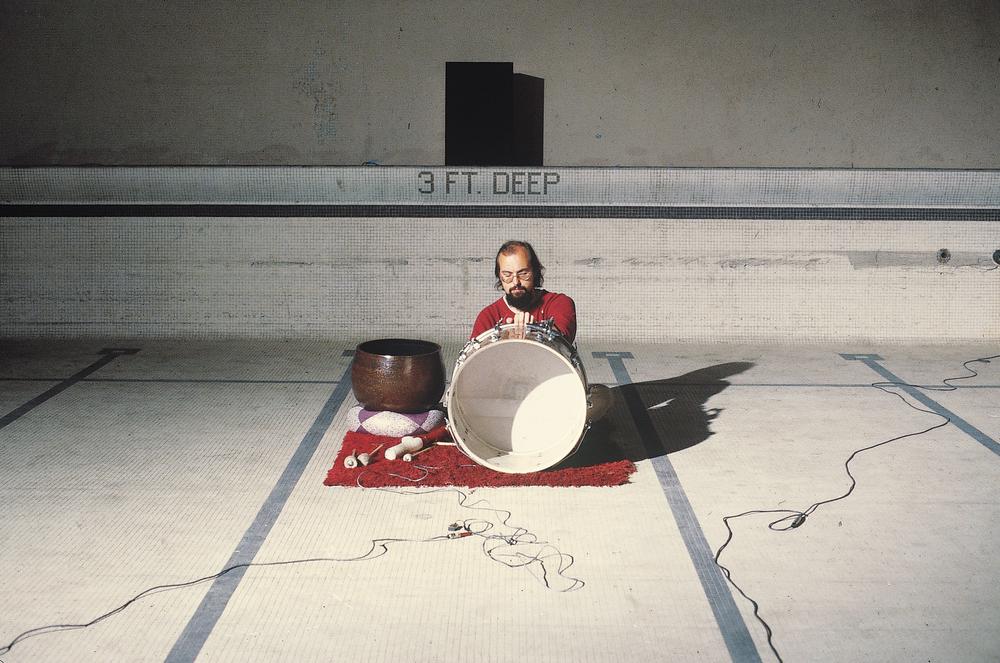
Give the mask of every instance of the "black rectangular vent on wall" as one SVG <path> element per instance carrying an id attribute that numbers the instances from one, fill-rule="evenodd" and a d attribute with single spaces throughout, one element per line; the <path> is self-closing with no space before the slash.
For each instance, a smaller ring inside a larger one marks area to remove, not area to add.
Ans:
<path id="1" fill-rule="evenodd" d="M 512 62 L 446 62 L 446 165 L 471 165 L 492 166 L 515 165 L 542 165 L 544 79 L 514 73 Z"/>

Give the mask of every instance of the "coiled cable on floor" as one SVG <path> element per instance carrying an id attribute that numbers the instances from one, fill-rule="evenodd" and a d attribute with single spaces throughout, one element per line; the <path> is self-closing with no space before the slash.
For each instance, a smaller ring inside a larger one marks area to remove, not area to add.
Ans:
<path id="1" fill-rule="evenodd" d="M 540 540 L 537 536 L 525 528 L 509 524 L 512 514 L 509 510 L 494 507 L 484 500 L 468 503 L 472 496 L 457 488 L 451 487 L 428 488 L 421 490 L 410 490 L 380 487 L 371 489 L 394 494 L 412 496 L 444 492 L 455 493 L 458 497 L 458 506 L 466 509 L 487 511 L 498 515 L 500 526 L 514 531 L 510 534 L 490 533 L 495 527 L 493 521 L 481 519 L 465 519 L 462 523 L 462 529 L 482 539 L 482 549 L 487 558 L 511 568 L 525 568 L 533 573 L 537 569 L 540 573 L 539 580 L 548 589 L 561 592 L 568 592 L 583 588 L 586 583 L 581 579 L 565 574 L 575 562 L 573 555 L 561 551 L 552 543 Z M 554 577 L 570 583 L 562 588 L 556 588 L 551 581 Z M 356 482 L 363 488 L 360 475 Z M 531 552 L 523 552 L 524 547 L 530 547 Z M 550 568 L 555 559 L 554 568 Z"/>
<path id="2" fill-rule="evenodd" d="M 491 521 L 479 519 L 466 519 L 463 526 L 469 535 L 483 538 L 483 552 L 491 559 L 511 568 L 540 568 L 542 582 L 546 588 L 564 592 L 582 588 L 585 582 L 565 574 L 575 561 L 572 555 L 561 552 L 550 543 L 538 540 L 536 536 L 524 528 L 509 525 L 510 511 L 489 506 L 477 506 L 486 503 L 483 499 L 467 505 L 470 496 L 457 488 L 445 487 L 415 491 L 375 488 L 369 489 L 404 495 L 420 495 L 438 492 L 451 492 L 459 495 L 458 506 L 467 509 L 487 511 L 503 515 L 500 524 L 515 531 L 511 535 L 485 534 L 495 527 Z M 341 563 L 371 561 L 388 553 L 390 543 L 427 543 L 454 540 L 454 536 L 442 534 L 427 538 L 408 538 L 382 537 L 369 540 L 371 544 L 366 552 L 358 556 L 345 558 L 317 557 L 267 562 L 250 562 L 231 565 L 216 573 L 180 583 L 162 584 L 143 590 L 121 605 L 85 623 L 73 624 L 54 624 L 33 628 L 22 632 L 0 649 L 0 655 L 6 655 L 19 643 L 30 638 L 50 633 L 82 629 L 95 625 L 123 611 L 141 599 L 154 593 L 189 587 L 219 578 L 235 570 L 241 569 L 284 566 L 313 563 Z M 550 560 L 558 560 L 551 574 L 572 583 L 564 589 L 556 589 L 550 583 Z M 517 546 L 535 546 L 531 554 L 521 552 Z"/>

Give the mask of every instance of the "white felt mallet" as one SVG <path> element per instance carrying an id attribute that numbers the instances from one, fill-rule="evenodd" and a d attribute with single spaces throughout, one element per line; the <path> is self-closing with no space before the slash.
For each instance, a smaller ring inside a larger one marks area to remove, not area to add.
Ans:
<path id="1" fill-rule="evenodd" d="M 415 456 L 425 452 L 431 448 L 431 446 L 427 446 L 415 452 L 408 452 L 402 455 L 402 460 L 406 462 L 412 462 Z"/>
<path id="2" fill-rule="evenodd" d="M 385 452 L 385 458 L 388 460 L 394 460 L 401 455 L 405 453 L 419 451 L 423 446 L 423 441 L 421 438 L 412 436 L 403 436 L 399 444 L 389 448 Z"/>
<path id="3" fill-rule="evenodd" d="M 351 454 L 344 459 L 344 466 L 349 469 L 355 469 L 358 465 L 358 459 L 356 455 L 356 449 Z"/>
<path id="4" fill-rule="evenodd" d="M 372 452 L 359 454 L 356 460 L 363 466 L 368 466 L 371 461 L 371 456 L 375 454 L 385 444 L 381 444 L 371 451 Z"/>

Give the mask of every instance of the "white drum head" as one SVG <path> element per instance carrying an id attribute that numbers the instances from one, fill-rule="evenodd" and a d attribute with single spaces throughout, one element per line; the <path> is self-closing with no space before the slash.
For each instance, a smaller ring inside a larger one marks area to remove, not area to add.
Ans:
<path id="1" fill-rule="evenodd" d="M 582 436 L 586 418 L 586 396 L 584 383 L 576 369 L 566 357 L 545 344 L 529 340 L 512 339 L 499 341 L 483 347 L 468 357 L 455 371 L 449 405 L 449 416 L 452 432 L 463 451 L 482 464 L 501 472 L 523 473 L 541 470 L 556 464 L 572 452 Z"/>

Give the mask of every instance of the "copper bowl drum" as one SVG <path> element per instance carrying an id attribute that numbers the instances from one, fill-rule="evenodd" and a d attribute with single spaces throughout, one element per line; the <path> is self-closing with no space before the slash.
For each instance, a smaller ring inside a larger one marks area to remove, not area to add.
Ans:
<path id="1" fill-rule="evenodd" d="M 356 347 L 351 372 L 352 385 L 355 397 L 365 409 L 376 411 L 387 410 L 397 412 L 422 412 L 433 408 L 439 404 L 445 388 L 445 374 L 440 345 L 427 341 L 410 339 L 380 339 L 363 342 Z"/>

